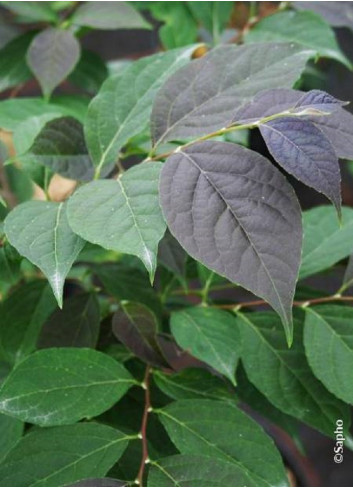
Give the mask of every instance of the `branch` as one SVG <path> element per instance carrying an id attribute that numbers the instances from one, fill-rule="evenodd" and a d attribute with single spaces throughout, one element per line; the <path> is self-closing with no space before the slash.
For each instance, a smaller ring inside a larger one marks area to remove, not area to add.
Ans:
<path id="1" fill-rule="evenodd" d="M 136 482 L 140 487 L 143 487 L 143 483 L 144 473 L 145 467 L 149 460 L 148 451 L 147 431 L 148 415 L 151 410 L 150 395 L 150 388 L 149 384 L 151 367 L 148 364 L 145 371 L 145 375 L 142 386 L 145 390 L 145 402 L 140 433 L 140 435 L 142 442 L 142 455 L 141 462 Z"/>

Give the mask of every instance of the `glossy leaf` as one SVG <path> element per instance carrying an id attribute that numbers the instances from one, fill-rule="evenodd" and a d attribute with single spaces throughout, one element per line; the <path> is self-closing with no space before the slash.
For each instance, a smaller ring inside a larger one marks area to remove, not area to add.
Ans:
<path id="1" fill-rule="evenodd" d="M 100 310 L 98 301 L 96 295 L 91 293 L 85 293 L 71 297 L 64 301 L 62 310 L 58 309 L 47 319 L 40 333 L 37 344 L 38 348 L 65 347 L 86 347 L 95 348 L 98 337 L 100 325 Z"/>
<path id="2" fill-rule="evenodd" d="M 228 126 L 231 122 L 237 109 L 245 103 L 250 101 L 259 91 L 272 88 L 291 87 L 298 78 L 305 66 L 306 61 L 313 55 L 312 51 L 306 50 L 293 44 L 275 44 L 259 44 L 244 46 L 222 46 L 215 49 L 200 59 L 194 61 L 171 76 L 159 91 L 154 103 L 151 120 L 152 134 L 155 145 L 164 141 L 201 136 Z"/>
<path id="3" fill-rule="evenodd" d="M 341 204 L 341 180 L 338 159 L 330 142 L 312 122 L 288 117 L 284 117 L 261 124 L 260 129 L 262 135 L 270 152 L 274 158 L 286 171 L 305 184 L 324 194 L 336 207 L 338 214 L 340 214 Z"/>
<path id="4" fill-rule="evenodd" d="M 89 181 L 93 179 L 94 173 L 94 167 L 88 154 L 88 151 L 84 140 L 83 127 L 80 122 L 72 117 L 61 117 L 47 122 L 34 140 L 32 145 L 22 159 L 31 158 L 51 169 L 54 173 L 58 173 L 67 178 L 84 181 Z"/>
<path id="5" fill-rule="evenodd" d="M 352 252 L 353 242 L 353 210 L 347 207 L 342 207 L 342 225 L 338 224 L 334 209 L 329 206 L 320 206 L 304 212 L 303 215 L 303 236 L 304 234 L 302 260 L 300 274 L 301 279 L 319 272 L 328 268 L 347 256 Z"/>
<path id="6" fill-rule="evenodd" d="M 351 68 L 352 66 L 350 62 L 342 52 L 339 47 L 333 31 L 327 23 L 319 16 L 313 12 L 298 12 L 286 10 L 286 11 L 279 12 L 264 18 L 248 31 L 245 37 L 246 42 L 271 42 L 275 41 L 294 42 L 301 44 L 310 49 L 315 50 L 318 55 L 334 59 Z"/>
<path id="7" fill-rule="evenodd" d="M 352 329 L 353 311 L 351 308 L 337 305 L 326 305 L 313 308 L 307 308 L 304 331 L 304 338 L 305 350 L 308 361 L 316 377 L 324 384 L 327 389 L 340 399 L 350 404 L 353 404 L 353 387 L 350 379 L 353 366 L 353 336 Z"/>
<path id="8" fill-rule="evenodd" d="M 166 363 L 157 340 L 158 325 L 156 317 L 152 311 L 142 304 L 125 301 L 121 303 L 120 309 L 114 314 L 112 324 L 113 332 L 117 339 L 136 355 L 140 359 L 149 364 L 160 366 L 164 366 Z"/>
<path id="9" fill-rule="evenodd" d="M 90 422 L 67 426 L 33 430 L 23 438 L 9 454 L 0 466 L 0 483 L 4 486 L 31 486 L 44 487 L 68 485 L 80 479 L 91 477 L 103 477 L 122 455 L 126 448 L 129 437 L 119 431 L 108 426 Z"/>
<path id="10" fill-rule="evenodd" d="M 23 60 L 29 45 L 33 37 L 33 32 L 29 32 L 18 37 L 6 44 L 0 51 L 1 66 L 0 69 L 0 91 L 3 91 L 7 89 L 23 83 L 30 79 L 32 75 L 29 69 Z M 4 27 L 0 26 L 1 30 Z"/>
<path id="11" fill-rule="evenodd" d="M 80 45 L 72 33 L 68 30 L 51 27 L 39 33 L 33 40 L 27 53 L 27 63 L 37 79 L 46 98 L 49 98 L 53 90 L 72 72 L 80 57 Z"/>
<path id="12" fill-rule="evenodd" d="M 86 26 L 98 29 L 148 29 L 150 26 L 139 13 L 134 10 L 133 6 L 126 2 L 121 1 L 117 2 L 110 2 L 92 1 L 90 2 L 82 3 L 75 12 L 72 19 L 72 22 L 77 25 Z"/>
<path id="13" fill-rule="evenodd" d="M 302 344 L 302 334 L 300 320 L 295 322 L 293 346 L 288 350 L 282 334 L 280 322 L 274 314 L 270 313 L 263 313 L 239 314 L 239 325 L 241 333 L 243 352 L 242 361 L 249 379 L 268 399 L 277 408 L 328 435 L 333 436 L 337 419 L 344 419 L 344 426 L 348 429 L 350 422 L 350 416 L 348 407 L 329 393 L 319 381 L 313 375 L 305 357 L 304 348 Z"/>
<path id="14" fill-rule="evenodd" d="M 191 353 L 192 355 L 206 363 L 225 376 L 235 385 L 235 370 L 239 359 L 240 345 L 240 337 L 236 322 L 233 316 L 227 312 L 205 307 L 193 307 L 172 313 L 171 318 L 171 331 L 179 346 Z"/>
<path id="15" fill-rule="evenodd" d="M 48 279 L 60 308 L 62 305 L 62 300 L 64 281 L 74 262 L 84 245 L 84 241 L 73 232 L 69 226 L 66 215 L 66 203 L 61 203 L 34 201 L 29 201 L 15 208 L 7 217 L 5 223 L 5 232 L 10 242 L 20 254 L 24 256 L 41 269 Z"/>
<path id="16" fill-rule="evenodd" d="M 44 280 L 38 280 L 21 285 L 11 293 L 1 305 L 0 324 L 0 346 L 1 358 L 12 364 L 16 363 L 21 360 L 35 349 L 37 338 L 41 328 L 46 320 L 56 307 L 56 303 L 49 286 Z"/>
<path id="17" fill-rule="evenodd" d="M 133 254 L 141 259 L 149 273 L 152 282 L 156 267 L 158 244 L 164 233 L 166 228 L 158 201 L 158 183 L 161 164 L 157 162 L 148 162 L 136 166 L 128 170 L 117 180 L 96 181 L 82 187 L 70 198 L 68 206 L 68 217 L 70 225 L 74 232 L 86 240 L 106 248 L 125 253 Z"/>
<path id="18" fill-rule="evenodd" d="M 0 392 L 0 411 L 21 420 L 42 426 L 49 426 L 73 423 L 84 418 L 90 418 L 104 412 L 117 402 L 135 382 L 124 367 L 107 355 L 91 349 L 61 348 L 51 348 L 33 353 L 14 368 L 1 387 Z"/>
<path id="19" fill-rule="evenodd" d="M 166 79 L 179 68 L 189 61 L 195 47 L 189 47 L 158 54 L 138 60 L 129 66 L 120 74 L 112 76 L 106 80 L 98 94 L 91 102 L 85 124 L 85 135 L 90 154 L 98 172 L 106 165 L 115 162 L 122 147 L 134 136 L 144 130 L 148 123 L 152 107 L 153 99 L 157 91 Z"/>
<path id="20" fill-rule="evenodd" d="M 220 401 L 202 400 L 177 401 L 158 411 L 160 419 L 172 441 L 182 454 L 191 456 L 199 454 L 230 463 L 242 473 L 248 476 L 250 485 L 271 486 L 277 486 L 288 485 L 280 457 L 272 441 L 255 422 L 236 407 Z M 257 462 L 258 458 L 262 461 L 261 465 Z"/>
<path id="21" fill-rule="evenodd" d="M 253 482 L 252 478 L 248 476 L 246 472 L 240 468 L 225 460 L 216 459 L 207 456 L 194 454 L 192 455 L 176 455 L 152 462 L 148 477 L 148 487 L 241 487 L 252 486 Z"/>
<path id="22" fill-rule="evenodd" d="M 162 208 L 170 230 L 190 255 L 214 271 L 265 299 L 281 316 L 289 342 L 291 335 L 291 308 L 300 259 L 301 247 L 301 216 L 299 206 L 293 191 L 282 175 L 263 157 L 238 145 L 219 142 L 204 142 L 195 144 L 171 156 L 164 165 L 161 175 L 160 190 Z"/>
<path id="23" fill-rule="evenodd" d="M 0 435 L 1 439 L 0 452 L 0 463 L 10 450 L 18 443 L 22 436 L 24 429 L 24 423 L 18 420 L 8 416 L 0 414 Z"/>

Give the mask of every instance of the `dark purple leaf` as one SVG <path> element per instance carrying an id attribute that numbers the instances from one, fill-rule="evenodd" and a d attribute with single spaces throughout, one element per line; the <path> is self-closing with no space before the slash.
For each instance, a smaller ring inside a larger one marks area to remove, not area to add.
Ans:
<path id="1" fill-rule="evenodd" d="M 289 173 L 305 184 L 324 194 L 332 201 L 336 208 L 338 213 L 340 213 L 341 200 L 340 187 L 340 171 L 337 157 L 331 143 L 313 123 L 307 120 L 302 120 L 298 118 L 288 117 L 274 120 L 265 124 L 260 125 L 260 130 L 270 152 L 276 161 Z"/>
<path id="2" fill-rule="evenodd" d="M 345 289 L 351 287 L 353 284 L 353 254 L 351 255 L 350 255 L 347 266 L 345 272 L 343 282 Z"/>
<path id="3" fill-rule="evenodd" d="M 177 240 L 173 237 L 168 230 L 165 235 L 159 244 L 158 255 L 158 260 L 169 270 L 173 272 L 183 279 L 184 276 L 187 256 L 184 249 L 180 245 Z"/>
<path id="4" fill-rule="evenodd" d="M 322 16 L 325 20 L 333 26 L 342 27 L 348 27 L 353 29 L 353 6 L 352 2 L 346 1 L 300 1 L 296 2 L 292 2 L 293 7 L 299 10 L 308 10 L 313 11 L 317 13 Z"/>
<path id="5" fill-rule="evenodd" d="M 170 230 L 190 255 L 214 271 L 265 299 L 281 316 L 289 341 L 291 336 L 292 322 L 291 309 L 300 260 L 302 235 L 300 207 L 293 190 L 284 177 L 268 160 L 258 154 L 243 147 L 228 143 L 209 141 L 195 144 L 170 156 L 162 169 L 160 185 L 161 205 Z"/>
<path id="6" fill-rule="evenodd" d="M 329 116 L 312 117 L 310 120 L 315 124 L 330 141 L 335 150 L 336 154 L 339 158 L 349 159 L 353 159 L 353 115 L 347 111 L 341 108 L 340 108 Z"/>
<path id="7" fill-rule="evenodd" d="M 194 368 L 205 369 L 213 372 L 213 369 L 203 362 L 199 360 L 194 357 L 188 352 L 180 348 L 179 346 L 172 337 L 169 338 L 159 333 L 158 337 L 158 341 L 164 356 L 174 371 L 178 372 L 187 368 Z"/>
<path id="8" fill-rule="evenodd" d="M 310 92 L 304 93 L 295 105 L 292 112 L 298 112 L 307 111 L 310 113 L 311 110 L 320 112 L 329 113 L 333 112 L 343 105 L 347 105 L 348 102 L 341 101 L 329 94 L 320 90 L 311 90 Z"/>

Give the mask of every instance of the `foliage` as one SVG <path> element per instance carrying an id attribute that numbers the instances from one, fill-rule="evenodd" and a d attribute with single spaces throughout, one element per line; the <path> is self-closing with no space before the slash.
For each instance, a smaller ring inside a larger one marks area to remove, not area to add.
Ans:
<path id="1" fill-rule="evenodd" d="M 346 294 L 353 282 L 353 210 L 341 202 L 340 158 L 353 160 L 353 119 L 344 102 L 320 89 L 305 89 L 308 65 L 320 71 L 322 58 L 347 70 L 353 65 L 340 48 L 331 25 L 352 28 L 351 9 L 305 2 L 281 3 L 269 16 L 253 1 L 242 26 L 238 2 L 30 2 L 1 2 L 3 13 L 10 22 L 0 50 L 0 91 L 1 162 L 0 175 L 0 432 L 0 481 L 3 486 L 281 486 L 289 484 L 283 460 L 271 437 L 249 413 L 258 413 L 297 440 L 299 421 L 333 438 L 337 419 L 342 420 L 346 439 L 350 442 L 350 406 L 353 402 L 352 297 Z M 157 31 L 163 50 L 129 63 L 116 71 L 96 54 L 81 48 L 81 38 L 92 30 L 136 29 Z M 342 284 L 334 294 L 307 287 L 306 278 L 331 272 L 336 265 Z M 297 180 L 322 196 L 325 205 L 302 211 L 293 184 Z M 254 151 L 249 135 L 257 130 L 269 157 Z M 31 97 L 17 96 L 35 78 L 38 95 Z M 350 257 L 345 273 L 339 266 Z M 67 94 L 74 86 L 78 95 Z"/>

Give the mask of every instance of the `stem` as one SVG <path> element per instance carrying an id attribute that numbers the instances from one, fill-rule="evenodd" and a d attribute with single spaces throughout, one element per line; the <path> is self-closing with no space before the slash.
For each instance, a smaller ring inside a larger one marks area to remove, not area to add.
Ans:
<path id="1" fill-rule="evenodd" d="M 148 416 L 151 409 L 150 396 L 150 388 L 149 384 L 151 367 L 148 364 L 146 367 L 144 379 L 142 384 L 145 390 L 145 402 L 140 433 L 140 435 L 142 442 L 142 455 L 141 462 L 136 482 L 140 487 L 143 487 L 143 483 L 144 473 L 145 467 L 149 460 L 148 451 L 147 430 Z"/>

